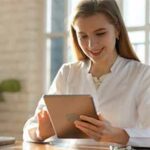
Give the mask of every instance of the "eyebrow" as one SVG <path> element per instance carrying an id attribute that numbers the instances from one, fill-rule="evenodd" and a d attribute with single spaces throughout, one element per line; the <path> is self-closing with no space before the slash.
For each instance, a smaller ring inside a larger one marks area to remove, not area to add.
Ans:
<path id="1" fill-rule="evenodd" d="M 93 32 L 97 32 L 106 30 L 106 28 L 100 28 L 98 29 L 97 29 Z"/>
<path id="2" fill-rule="evenodd" d="M 105 28 L 99 28 L 94 31 L 95 32 L 105 31 L 107 29 Z M 85 32 L 79 31 L 78 34 L 85 34 Z"/>

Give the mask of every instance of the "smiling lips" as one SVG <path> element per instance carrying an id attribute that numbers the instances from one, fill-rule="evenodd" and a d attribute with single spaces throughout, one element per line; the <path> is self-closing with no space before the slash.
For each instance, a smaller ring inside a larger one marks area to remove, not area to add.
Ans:
<path id="1" fill-rule="evenodd" d="M 97 56 L 100 55 L 104 48 L 101 49 L 97 51 L 89 51 L 89 54 L 90 52 L 93 56 Z"/>

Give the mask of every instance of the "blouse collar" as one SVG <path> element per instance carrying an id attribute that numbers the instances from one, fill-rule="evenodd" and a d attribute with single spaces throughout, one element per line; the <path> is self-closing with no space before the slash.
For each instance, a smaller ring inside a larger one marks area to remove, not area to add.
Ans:
<path id="1" fill-rule="evenodd" d="M 122 57 L 118 55 L 115 61 L 111 67 L 110 69 L 112 73 L 113 72 L 116 71 L 119 66 L 120 66 L 122 61 Z M 88 74 L 90 71 L 90 69 L 92 64 L 91 60 L 88 59 L 86 62 L 86 66 Z"/>

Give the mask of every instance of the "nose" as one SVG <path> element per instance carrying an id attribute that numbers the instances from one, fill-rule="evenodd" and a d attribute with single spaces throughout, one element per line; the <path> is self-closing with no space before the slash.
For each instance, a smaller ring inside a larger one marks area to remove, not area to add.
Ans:
<path id="1" fill-rule="evenodd" d="M 94 38 L 90 38 L 88 41 L 88 46 L 89 50 L 92 50 L 96 48 L 97 44 L 96 40 Z"/>

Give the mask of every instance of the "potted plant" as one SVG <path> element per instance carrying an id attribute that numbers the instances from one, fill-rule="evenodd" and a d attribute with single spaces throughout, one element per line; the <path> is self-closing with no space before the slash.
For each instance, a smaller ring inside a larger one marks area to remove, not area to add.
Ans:
<path id="1" fill-rule="evenodd" d="M 5 79 L 7 80 L 2 80 L 4 81 L 0 82 L 0 102 L 4 101 L 4 98 L 2 94 L 4 92 L 19 92 L 21 89 L 21 85 L 19 80 L 13 79 Z"/>

